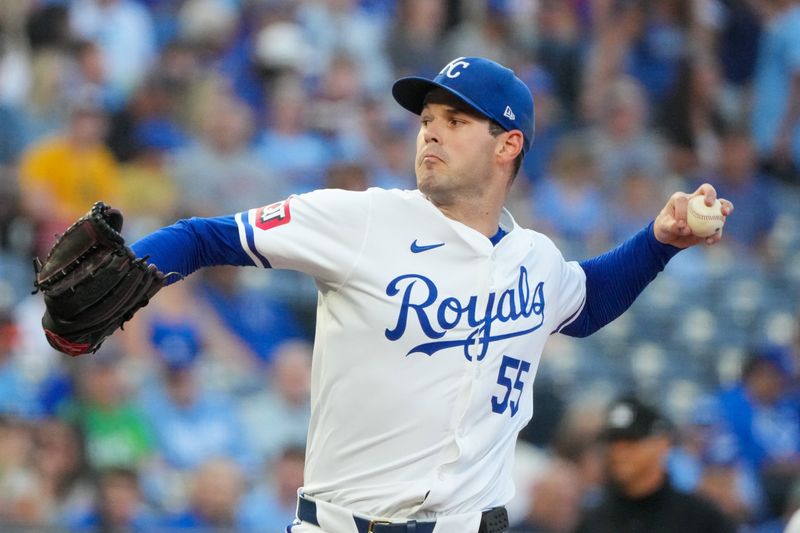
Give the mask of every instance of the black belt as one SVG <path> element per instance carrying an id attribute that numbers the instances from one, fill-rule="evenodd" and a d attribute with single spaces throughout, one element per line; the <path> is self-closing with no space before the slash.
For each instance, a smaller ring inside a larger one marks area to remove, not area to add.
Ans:
<path id="1" fill-rule="evenodd" d="M 367 519 L 353 514 L 353 519 L 359 533 L 432 533 L 436 522 L 432 521 L 418 521 L 412 520 L 404 522 L 392 522 Z M 505 507 L 498 507 L 483 512 L 478 533 L 502 533 L 507 530 L 509 525 L 507 513 Z M 320 527 L 317 517 L 317 511 L 315 502 L 301 495 L 298 502 L 297 517 L 302 521 Z"/>

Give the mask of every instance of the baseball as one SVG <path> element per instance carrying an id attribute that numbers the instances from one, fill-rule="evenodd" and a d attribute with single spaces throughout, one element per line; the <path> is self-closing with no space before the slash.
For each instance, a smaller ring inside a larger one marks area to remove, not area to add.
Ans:
<path id="1" fill-rule="evenodd" d="M 712 236 L 721 232 L 726 218 L 722 214 L 722 204 L 717 198 L 712 206 L 706 206 L 703 195 L 694 197 L 689 200 L 687 211 L 687 223 L 694 235 L 704 238 Z"/>

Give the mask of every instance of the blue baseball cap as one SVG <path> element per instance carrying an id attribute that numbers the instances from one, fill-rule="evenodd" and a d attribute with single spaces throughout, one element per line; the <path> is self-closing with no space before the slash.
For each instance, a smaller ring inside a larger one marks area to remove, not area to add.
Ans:
<path id="1" fill-rule="evenodd" d="M 166 367 L 173 370 L 180 370 L 192 367 L 195 360 L 200 356 L 201 344 L 200 334 L 195 325 L 188 322 L 173 323 L 169 322 L 153 321 L 150 326 L 150 339 L 157 353 Z"/>
<path id="2" fill-rule="evenodd" d="M 396 101 L 404 108 L 416 114 L 421 114 L 426 95 L 433 89 L 441 88 L 453 94 L 481 114 L 497 122 L 507 132 L 518 128 L 524 135 L 523 152 L 527 153 L 532 142 L 534 131 L 534 107 L 533 98 L 527 85 L 515 75 L 512 70 L 488 59 L 477 57 L 460 57 L 447 64 L 432 81 L 423 77 L 406 77 L 398 80 L 393 84 L 392 93 Z"/>

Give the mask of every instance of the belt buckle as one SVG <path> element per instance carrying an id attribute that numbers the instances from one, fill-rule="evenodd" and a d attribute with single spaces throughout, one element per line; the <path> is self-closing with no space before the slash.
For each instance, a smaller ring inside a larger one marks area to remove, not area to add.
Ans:
<path id="1" fill-rule="evenodd" d="M 392 523 L 391 521 L 379 520 L 370 520 L 368 523 L 367 533 L 374 533 L 374 529 L 372 529 L 376 526 L 387 525 L 391 525 Z"/>

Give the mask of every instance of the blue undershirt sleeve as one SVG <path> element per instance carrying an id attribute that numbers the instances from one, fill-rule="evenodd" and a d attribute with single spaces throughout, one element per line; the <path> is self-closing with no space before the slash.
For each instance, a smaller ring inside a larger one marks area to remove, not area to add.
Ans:
<path id="1" fill-rule="evenodd" d="M 219 265 L 254 266 L 253 262 L 241 246 L 237 224 L 233 215 L 210 218 L 194 218 L 181 220 L 170 226 L 162 228 L 134 243 L 131 247 L 137 257 L 148 257 L 148 262 L 154 264 L 164 273 L 175 272 L 187 276 L 202 267 Z M 170 275 L 166 281 L 168 285 L 180 278 Z"/>
<path id="2" fill-rule="evenodd" d="M 573 322 L 563 328 L 560 332 L 573 337 L 585 337 L 595 332 L 621 315 L 634 301 L 644 289 L 664 268 L 669 260 L 681 250 L 676 247 L 660 243 L 655 237 L 652 223 L 616 248 L 599 256 L 579 263 L 586 275 L 586 303 L 583 309 Z"/>

